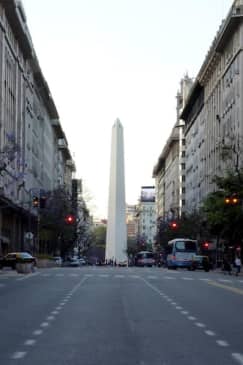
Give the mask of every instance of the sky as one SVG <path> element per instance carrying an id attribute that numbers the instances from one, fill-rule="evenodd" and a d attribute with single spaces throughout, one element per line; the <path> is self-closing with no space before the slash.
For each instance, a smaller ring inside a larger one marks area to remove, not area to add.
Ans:
<path id="1" fill-rule="evenodd" d="M 232 0 L 64 0 L 22 0 L 27 18 L 27 22 L 41 69 L 48 84 L 60 117 L 61 124 L 68 141 L 69 148 L 76 164 L 76 178 L 82 179 L 84 187 L 84 196 L 93 216 L 97 218 L 107 218 L 110 162 L 111 134 L 112 126 L 118 117 L 121 121 L 124 131 L 126 204 L 137 204 L 142 186 L 155 185 L 152 173 L 165 144 L 176 121 L 176 96 L 181 80 L 186 73 L 190 77 L 196 77 L 219 27 L 234 1 Z"/>

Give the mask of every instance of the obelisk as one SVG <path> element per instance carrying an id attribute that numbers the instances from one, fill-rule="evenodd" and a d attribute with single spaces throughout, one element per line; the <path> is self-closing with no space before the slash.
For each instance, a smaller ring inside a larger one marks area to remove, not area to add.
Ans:
<path id="1" fill-rule="evenodd" d="M 118 264 L 127 260 L 127 238 L 126 215 L 125 190 L 124 160 L 124 150 L 123 131 L 123 127 L 119 119 L 116 120 L 112 128 L 111 153 L 110 164 L 109 198 L 108 205 L 108 218 L 106 240 L 106 260 L 111 260 Z"/>

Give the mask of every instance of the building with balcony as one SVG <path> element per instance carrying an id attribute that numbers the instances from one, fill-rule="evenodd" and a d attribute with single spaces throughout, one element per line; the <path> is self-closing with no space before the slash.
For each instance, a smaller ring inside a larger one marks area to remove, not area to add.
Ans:
<path id="1" fill-rule="evenodd" d="M 142 249 L 154 249 L 156 238 L 156 214 L 155 191 L 155 186 L 143 186 L 141 189 L 141 195 L 138 204 L 136 208 L 137 214 L 138 229 L 137 236 L 137 242 L 141 250 Z"/>
<path id="2" fill-rule="evenodd" d="M 186 159 L 186 184 L 185 197 L 186 211 L 192 212 L 200 207 L 204 198 L 216 189 L 213 179 L 215 175 L 224 176 L 227 170 L 236 171 L 243 166 L 243 152 L 242 148 L 243 128 L 243 15 L 243 0 L 235 0 L 226 18 L 221 24 L 192 87 L 180 117 L 185 121 Z"/>
<path id="3" fill-rule="evenodd" d="M 75 170 L 75 166 L 69 151 L 65 135 L 61 126 L 57 110 L 47 83 L 42 72 L 33 46 L 24 10 L 21 1 L 9 0 L 0 3 L 0 134 L 0 254 L 7 251 L 31 248 L 26 246 L 25 237 L 27 232 L 32 231 L 37 240 L 38 212 L 31 204 L 33 195 L 39 195 L 43 192 L 49 192 L 60 186 L 65 186 L 72 195 L 72 174 Z M 60 146 L 60 141 L 65 141 L 65 146 Z"/>
<path id="4" fill-rule="evenodd" d="M 180 89 L 177 94 L 177 117 L 176 122 L 158 160 L 158 161 L 153 170 L 153 177 L 155 178 L 156 196 L 156 207 L 157 217 L 159 220 L 168 221 L 172 219 L 180 218 L 185 206 L 185 158 L 184 122 L 180 118 L 180 113 L 183 107 L 188 94 L 193 82 L 193 80 L 186 75 L 180 82 Z"/>

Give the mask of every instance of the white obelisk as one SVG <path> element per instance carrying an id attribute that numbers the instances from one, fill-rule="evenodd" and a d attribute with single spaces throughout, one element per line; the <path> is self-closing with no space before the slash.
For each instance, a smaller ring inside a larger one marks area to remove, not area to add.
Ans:
<path id="1" fill-rule="evenodd" d="M 125 190 L 124 160 L 124 152 L 123 129 L 121 122 L 117 118 L 112 128 L 111 154 L 110 165 L 109 201 L 108 204 L 108 218 L 106 240 L 106 260 L 112 260 L 118 264 L 127 260 L 127 238 L 126 215 Z"/>

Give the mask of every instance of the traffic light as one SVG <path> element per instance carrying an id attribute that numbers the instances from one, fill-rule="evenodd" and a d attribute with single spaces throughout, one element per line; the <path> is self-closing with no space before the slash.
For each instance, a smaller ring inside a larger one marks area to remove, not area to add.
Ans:
<path id="1" fill-rule="evenodd" d="M 209 243 L 208 242 L 204 242 L 203 245 L 203 249 L 208 249 L 209 247 Z"/>
<path id="2" fill-rule="evenodd" d="M 70 225 L 72 225 L 75 221 L 75 217 L 71 214 L 67 215 L 65 218 L 65 222 Z"/>
<path id="3" fill-rule="evenodd" d="M 238 196 L 234 195 L 230 196 L 224 198 L 224 203 L 227 205 L 238 205 L 240 202 L 240 200 Z"/>
<path id="4" fill-rule="evenodd" d="M 35 195 L 32 199 L 32 206 L 36 208 L 39 207 L 39 198 L 36 196 Z"/>
<path id="5" fill-rule="evenodd" d="M 174 230 L 175 230 L 179 227 L 178 226 L 177 222 L 173 221 L 170 223 L 170 228 Z"/>

